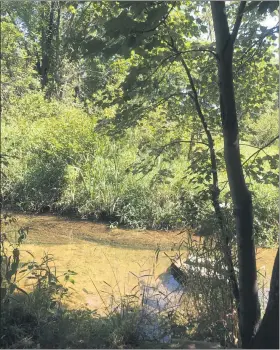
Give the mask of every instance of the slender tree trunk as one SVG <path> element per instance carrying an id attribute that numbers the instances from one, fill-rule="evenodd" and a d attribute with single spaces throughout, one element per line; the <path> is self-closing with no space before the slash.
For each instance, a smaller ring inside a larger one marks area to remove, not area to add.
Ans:
<path id="1" fill-rule="evenodd" d="M 260 311 L 257 290 L 257 279 L 253 225 L 252 199 L 245 182 L 242 166 L 240 154 L 238 134 L 238 126 L 235 102 L 232 68 L 233 50 L 234 43 L 241 21 L 245 3 L 241 2 L 235 25 L 232 34 L 230 34 L 227 19 L 225 5 L 224 1 L 213 1 L 211 4 L 216 41 L 216 51 L 218 58 L 219 86 L 220 94 L 220 106 L 223 129 L 224 145 L 224 153 L 229 184 L 234 207 L 238 246 L 239 278 L 240 305 L 239 324 L 241 339 L 243 348 L 247 348 L 253 335 L 260 316 Z"/>
<path id="2" fill-rule="evenodd" d="M 56 85 L 56 92 L 58 98 L 60 95 L 61 82 L 60 79 L 60 32 L 61 12 L 61 4 L 59 1 L 57 4 L 57 10 L 56 29 L 56 34 L 55 61 L 55 67 L 54 78 Z"/>
<path id="3" fill-rule="evenodd" d="M 54 14 L 55 8 L 54 10 L 55 3 L 51 2 L 50 6 L 51 6 L 50 10 L 48 24 L 47 29 L 46 31 L 43 25 L 42 34 L 42 55 L 41 76 L 41 84 L 43 90 L 46 86 L 48 82 L 48 75 L 50 66 L 50 62 L 51 50 L 53 36 L 54 28 Z"/>
<path id="4" fill-rule="evenodd" d="M 210 154 L 211 167 L 212 177 L 212 190 L 211 188 L 212 202 L 216 216 L 218 220 L 221 231 L 222 239 L 221 238 L 222 247 L 226 264 L 228 268 L 229 276 L 232 287 L 233 296 L 239 305 L 239 293 L 238 286 L 233 263 L 232 258 L 231 250 L 230 250 L 228 233 L 226 229 L 224 220 L 223 215 L 220 204 L 220 193 L 218 177 L 217 161 L 213 137 L 209 129 L 204 115 L 201 109 L 193 79 L 191 75 L 190 71 L 183 58 L 181 56 L 181 61 L 184 68 L 187 74 L 193 93 L 192 97 L 199 117 L 203 126 L 205 133 L 207 137 Z M 238 310 L 239 306 L 237 304 Z"/>
<path id="5" fill-rule="evenodd" d="M 213 137 L 209 129 L 204 115 L 201 109 L 193 79 L 191 75 L 190 71 L 183 58 L 181 56 L 181 61 L 184 68 L 188 76 L 190 84 L 192 88 L 193 93 L 192 97 L 198 114 L 204 129 L 204 131 L 207 137 L 210 154 L 211 167 L 212 177 L 213 182 L 211 188 L 212 202 L 215 212 L 216 217 L 220 228 L 220 242 L 222 246 L 222 251 L 224 258 L 225 263 L 227 267 L 229 280 L 231 285 L 232 296 L 231 300 L 231 304 L 233 307 L 233 299 L 235 300 L 235 304 L 237 308 L 238 314 L 240 313 L 239 304 L 240 306 L 239 291 L 238 284 L 233 262 L 229 236 L 227 228 L 225 222 L 225 218 L 222 211 L 220 203 L 220 191 L 218 179 L 218 171 L 216 154 Z"/>
<path id="6" fill-rule="evenodd" d="M 211 190 L 212 202 L 218 222 L 220 227 L 221 233 L 221 240 L 224 257 L 228 272 L 234 298 L 237 304 L 238 311 L 239 313 L 239 294 L 238 285 L 233 263 L 231 249 L 229 243 L 229 238 L 220 204 L 220 192 L 218 178 L 218 172 L 216 155 L 213 137 L 209 129 L 204 115 L 201 108 L 199 101 L 197 92 L 190 70 L 182 56 L 180 56 L 180 60 L 185 71 L 187 75 L 189 82 L 191 86 L 192 94 L 189 94 L 193 101 L 197 112 L 205 133 L 207 137 L 211 163 L 212 183 Z M 175 45 L 173 38 L 171 36 L 171 48 L 178 56 L 180 53 Z"/>

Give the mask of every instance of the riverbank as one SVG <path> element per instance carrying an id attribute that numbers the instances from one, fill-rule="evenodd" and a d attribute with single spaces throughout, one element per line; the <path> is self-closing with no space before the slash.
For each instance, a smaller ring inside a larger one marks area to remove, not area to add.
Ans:
<path id="1" fill-rule="evenodd" d="M 134 229 L 119 228 L 113 225 L 102 223 L 98 223 L 81 219 L 48 214 L 42 215 L 22 214 L 14 213 L 17 220 L 17 226 L 28 227 L 30 232 L 26 241 L 27 244 L 66 244 L 75 241 L 87 241 L 104 245 L 108 245 L 116 247 L 123 247 L 135 249 L 156 249 L 159 248 L 168 250 L 177 249 L 187 231 L 138 230 Z M 199 238 L 194 236 L 194 239 L 199 240 Z"/>

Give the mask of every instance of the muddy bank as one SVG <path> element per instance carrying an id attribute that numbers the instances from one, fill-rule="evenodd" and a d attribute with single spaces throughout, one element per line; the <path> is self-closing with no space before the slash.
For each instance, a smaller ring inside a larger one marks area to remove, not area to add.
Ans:
<path id="1" fill-rule="evenodd" d="M 108 245 L 118 247 L 124 247 L 134 249 L 157 249 L 160 245 L 160 248 L 169 250 L 176 249 L 179 245 L 184 237 L 184 233 L 180 233 L 180 231 L 161 231 L 129 229 L 114 227 L 109 224 L 99 223 L 84 220 L 75 218 L 69 218 L 53 215 L 36 215 L 14 214 L 18 220 L 17 226 L 21 226 L 28 227 L 30 234 L 28 235 L 26 243 L 43 245 L 48 244 L 66 244 L 75 241 L 87 241 L 104 245 Z"/>

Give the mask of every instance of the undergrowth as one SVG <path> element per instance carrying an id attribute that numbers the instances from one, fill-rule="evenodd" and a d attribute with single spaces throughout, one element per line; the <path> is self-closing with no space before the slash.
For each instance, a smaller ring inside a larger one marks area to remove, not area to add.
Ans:
<path id="1" fill-rule="evenodd" d="M 77 215 L 81 217 L 105 221 L 112 221 L 131 228 L 172 229 L 189 227 L 198 232 L 202 229 L 204 235 L 215 234 L 215 220 L 210 195 L 209 185 L 202 178 L 205 174 L 189 173 L 194 164 L 189 155 L 189 145 L 183 145 L 175 156 L 174 149 L 166 149 L 164 154 L 157 153 L 161 143 L 169 140 L 157 140 L 148 122 L 142 126 L 126 132 L 121 139 L 114 140 L 105 135 L 94 132 L 98 119 L 72 104 L 59 103 L 55 100 L 45 101 L 40 93 L 28 94 L 18 101 L 18 105 L 11 105 L 5 112 L 2 125 L 2 152 L 6 158 L 1 157 L 2 167 L 2 201 L 6 208 L 30 212 L 53 212 Z M 277 242 L 278 232 L 278 195 L 274 185 L 263 183 L 259 184 L 253 181 L 250 185 L 250 189 L 253 193 L 255 237 L 258 245 L 271 246 Z M 233 221 L 232 209 L 226 177 L 221 167 L 221 202 L 229 221 Z M 274 147 L 266 151 L 274 155 Z M 245 155 L 250 151 L 244 148 Z"/>

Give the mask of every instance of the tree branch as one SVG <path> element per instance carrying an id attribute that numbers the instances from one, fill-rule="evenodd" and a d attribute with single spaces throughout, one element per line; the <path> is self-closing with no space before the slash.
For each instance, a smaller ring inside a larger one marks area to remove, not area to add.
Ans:
<path id="1" fill-rule="evenodd" d="M 270 145 L 279 138 L 279 135 L 276 136 L 271 140 L 263 146 L 261 147 L 249 157 L 243 162 L 242 166 L 244 166 L 244 164 L 246 164 L 252 157 L 256 156 L 267 147 Z"/>
<path id="2" fill-rule="evenodd" d="M 259 151 L 260 147 L 258 146 L 256 146 L 244 143 L 239 143 L 239 146 L 245 146 L 258 149 Z"/>
<path id="3" fill-rule="evenodd" d="M 198 49 L 194 49 L 182 51 L 179 51 L 180 55 L 181 54 L 192 52 L 208 52 L 212 54 L 215 58 L 217 60 L 219 60 L 219 58 L 217 54 L 213 51 L 209 49 L 206 49 L 200 48 Z"/>
<path id="4" fill-rule="evenodd" d="M 173 57 L 174 57 L 174 54 L 172 54 L 162 59 L 160 63 L 156 66 L 155 70 L 149 75 L 145 81 L 146 82 L 149 78 L 155 74 L 162 65 L 164 65 L 165 62 L 169 60 Z M 170 63 L 174 62 L 172 61 L 168 62 Z"/>
<path id="5" fill-rule="evenodd" d="M 157 152 L 159 152 L 156 156 L 154 160 L 154 166 L 156 161 L 159 157 L 164 151 L 166 148 L 172 146 L 176 144 L 183 143 L 193 143 L 202 144 L 208 147 L 209 149 L 209 144 L 201 141 L 185 140 L 175 140 L 168 143 L 166 144 L 157 149 Z"/>
<path id="6" fill-rule="evenodd" d="M 233 30 L 231 35 L 232 45 L 233 46 L 237 36 L 242 20 L 243 15 L 245 10 L 246 5 L 246 1 L 241 1 L 238 9 L 236 19 Z"/>
<path id="7" fill-rule="evenodd" d="M 160 151 L 160 154 L 156 156 L 158 157 L 164 150 L 164 149 L 170 146 L 172 146 L 179 143 L 193 143 L 202 144 L 208 147 L 209 147 L 209 144 L 205 142 L 200 141 L 186 140 L 173 140 L 175 141 L 171 141 L 171 142 L 164 145 L 157 149 L 159 150 L 156 151 Z"/>
<path id="8" fill-rule="evenodd" d="M 280 137 L 278 136 L 275 137 L 262 147 L 258 147 L 247 144 L 241 144 L 239 145 L 247 146 L 259 149 L 255 152 L 247 159 L 243 162 L 242 166 L 247 163 L 250 159 L 254 157 L 255 156 L 256 158 L 258 154 L 262 151 L 264 152 L 264 148 L 268 147 L 270 145 Z M 221 190 L 221 192 L 223 191 L 228 183 L 228 180 L 224 182 L 225 184 Z"/>
<path id="9" fill-rule="evenodd" d="M 155 156 L 153 164 L 147 173 L 140 179 L 143 179 L 147 174 L 148 173 L 150 173 L 154 167 L 157 160 L 160 156 L 165 150 L 167 148 L 176 144 L 183 143 L 188 143 L 193 144 L 191 143 L 198 144 L 202 144 L 208 147 L 209 149 L 209 145 L 206 142 L 190 140 L 175 140 L 168 143 L 155 150 L 155 151 L 159 153 Z"/>
<path id="10" fill-rule="evenodd" d="M 166 20 L 171 12 L 174 8 L 176 4 L 176 1 L 173 6 L 172 4 L 172 6 L 170 10 L 169 10 L 165 16 L 156 26 L 152 28 L 147 30 L 137 31 L 133 31 L 133 33 L 139 33 L 137 34 L 141 33 L 141 34 L 154 31 L 162 24 L 165 23 Z"/>
<path id="11" fill-rule="evenodd" d="M 155 108 L 159 106 L 163 103 L 170 99 L 171 98 L 177 96 L 183 96 L 181 95 L 185 96 L 186 94 L 187 93 L 179 92 L 178 93 L 174 93 L 167 96 L 166 96 L 160 100 L 156 103 L 151 106 L 148 107 L 144 107 L 143 111 L 144 110 L 149 109 L 151 107 L 151 109 Z"/>
<path id="12" fill-rule="evenodd" d="M 252 42 L 252 44 L 248 47 L 246 49 L 241 57 L 237 60 L 238 64 L 241 60 L 241 66 L 248 61 L 248 60 L 253 58 L 259 50 L 265 38 L 269 36 L 279 32 L 279 21 L 278 24 L 275 26 L 271 28 L 267 29 L 267 31 L 258 36 L 258 42 Z M 242 61 L 251 50 L 252 50 L 255 49 L 255 50 L 243 63 Z"/>

